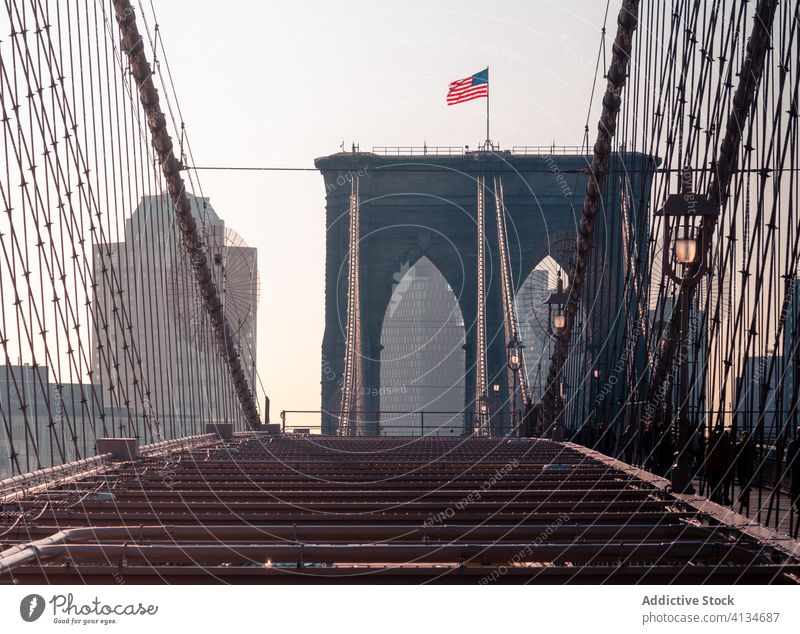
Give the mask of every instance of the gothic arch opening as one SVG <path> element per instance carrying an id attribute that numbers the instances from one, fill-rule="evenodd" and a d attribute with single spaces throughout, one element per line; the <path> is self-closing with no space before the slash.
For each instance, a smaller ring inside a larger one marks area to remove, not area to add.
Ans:
<path id="1" fill-rule="evenodd" d="M 379 433 L 383 435 L 461 435 L 464 430 L 465 374 L 465 331 L 463 319 L 455 293 L 439 270 L 428 258 L 423 256 L 410 268 L 407 263 L 395 274 L 392 294 L 384 316 L 381 332 L 380 379 L 380 410 Z"/>
<path id="2" fill-rule="evenodd" d="M 538 402 L 543 394 L 549 363 L 552 338 L 552 324 L 553 310 L 544 303 L 555 288 L 560 274 L 565 289 L 568 285 L 567 272 L 548 254 L 538 262 L 519 288 L 515 296 L 521 343 L 525 346 L 524 351 L 526 372 L 533 403 Z"/>

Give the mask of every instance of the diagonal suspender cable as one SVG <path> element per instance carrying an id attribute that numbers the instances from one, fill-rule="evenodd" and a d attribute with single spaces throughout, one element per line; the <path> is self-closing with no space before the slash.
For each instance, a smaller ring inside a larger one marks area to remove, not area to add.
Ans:
<path id="1" fill-rule="evenodd" d="M 760 0 L 756 10 L 751 34 L 747 47 L 747 54 L 742 64 L 736 91 L 733 97 L 733 106 L 728 118 L 724 137 L 720 145 L 718 159 L 712 167 L 713 176 L 708 188 L 710 201 L 720 210 L 725 203 L 727 198 L 748 116 L 754 104 L 764 67 L 766 54 L 771 45 L 771 32 L 778 0 Z M 658 357 L 647 401 L 652 400 L 659 391 L 665 379 L 681 337 L 679 311 L 673 311 L 669 324 L 662 354 Z M 701 228 L 707 245 L 711 243 L 716 223 L 716 218 L 703 221 Z M 690 304 L 696 287 L 681 286 L 675 303 L 680 306 L 685 293 Z"/>
<path id="2" fill-rule="evenodd" d="M 570 293 L 564 310 L 566 325 L 556 338 L 548 372 L 541 414 L 545 418 L 543 429 L 548 430 L 557 416 L 555 394 L 560 382 L 559 378 L 566 360 L 572 329 L 579 306 L 592 238 L 594 221 L 599 209 L 601 188 L 609 169 L 608 164 L 621 103 L 621 93 L 626 81 L 634 31 L 638 26 L 639 0 L 624 0 L 617 19 L 618 27 L 612 50 L 612 58 L 607 75 L 608 80 L 593 155 L 578 231 L 576 250 L 571 267 Z"/>
<path id="3" fill-rule="evenodd" d="M 132 74 L 139 89 L 141 103 L 146 113 L 154 147 L 158 155 L 175 211 L 185 247 L 190 258 L 198 286 L 211 322 L 215 337 L 232 379 L 241 408 L 249 425 L 254 428 L 261 423 L 253 393 L 242 365 L 238 350 L 225 316 L 221 299 L 208 264 L 205 246 L 198 232 L 181 174 L 181 166 L 174 153 L 172 141 L 167 132 L 165 116 L 161 110 L 159 97 L 152 79 L 152 71 L 146 56 L 142 37 L 137 28 L 134 9 L 128 0 L 114 0 L 115 15 L 120 28 L 122 48 L 128 57 Z"/>
<path id="4" fill-rule="evenodd" d="M 503 306 L 504 333 L 506 346 L 512 343 L 520 341 L 520 332 L 515 300 L 514 283 L 511 270 L 508 235 L 502 178 L 496 176 L 493 180 L 497 223 L 501 280 L 501 286 Z M 519 391 L 523 407 L 528 405 L 528 392 L 527 377 L 523 351 L 520 347 L 518 351 L 520 361 L 517 370 L 509 370 L 511 382 L 518 381 Z M 510 400 L 513 404 L 514 398 L 513 392 Z"/>

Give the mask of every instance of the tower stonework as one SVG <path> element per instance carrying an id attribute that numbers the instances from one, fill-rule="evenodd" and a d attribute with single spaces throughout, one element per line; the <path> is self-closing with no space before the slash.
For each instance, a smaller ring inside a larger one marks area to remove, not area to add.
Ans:
<path id="1" fill-rule="evenodd" d="M 350 181 L 357 177 L 360 191 L 360 263 L 363 387 L 366 433 L 379 433 L 377 418 L 380 385 L 381 329 L 398 271 L 425 256 L 440 271 L 456 295 L 465 327 L 465 412 L 471 412 L 475 389 L 475 340 L 477 307 L 476 180 L 479 175 L 502 178 L 512 277 L 516 293 L 536 265 L 548 255 L 569 272 L 572 251 L 554 246 L 575 243 L 591 157 L 578 154 L 519 154 L 501 151 L 442 155 L 388 156 L 365 152 L 344 152 L 316 159 L 315 164 L 323 176 L 326 194 L 325 329 L 323 341 L 321 384 L 323 433 L 336 434 L 336 414 L 340 408 L 347 302 L 347 270 Z M 648 236 L 631 224 L 647 223 L 646 185 L 656 163 L 652 158 L 639 153 L 613 154 L 602 209 L 596 225 L 590 283 L 584 287 L 597 296 L 588 302 L 594 316 L 582 331 L 586 348 L 598 347 L 597 355 L 619 354 L 623 333 L 613 325 L 622 317 L 616 307 L 620 305 L 630 236 L 640 236 L 641 247 Z M 498 382 L 507 390 L 506 353 L 503 331 L 497 227 L 494 213 L 486 213 L 486 319 L 488 374 L 490 382 Z M 646 266 L 646 248 L 639 249 L 639 267 Z M 593 333 L 604 333 L 602 341 L 595 341 Z M 623 214 L 622 195 L 628 204 Z"/>

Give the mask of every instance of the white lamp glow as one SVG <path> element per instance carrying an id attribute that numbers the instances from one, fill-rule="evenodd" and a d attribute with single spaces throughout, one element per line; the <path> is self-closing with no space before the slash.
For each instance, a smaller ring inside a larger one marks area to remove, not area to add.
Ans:
<path id="1" fill-rule="evenodd" d="M 685 238 L 683 239 L 677 239 L 675 243 L 675 255 L 678 262 L 682 264 L 691 264 L 696 260 L 698 249 L 697 240 Z"/>

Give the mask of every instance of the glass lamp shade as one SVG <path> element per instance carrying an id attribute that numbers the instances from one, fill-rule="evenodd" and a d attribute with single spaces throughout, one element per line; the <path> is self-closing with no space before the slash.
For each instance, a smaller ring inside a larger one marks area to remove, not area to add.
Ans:
<path id="1" fill-rule="evenodd" d="M 698 244 L 696 239 L 677 239 L 675 242 L 675 255 L 678 262 L 682 264 L 691 264 L 696 260 L 698 249 Z"/>
<path id="2" fill-rule="evenodd" d="M 592 373 L 594 378 L 599 378 L 601 374 L 600 370 L 598 369 L 594 369 Z"/>
<path id="3" fill-rule="evenodd" d="M 492 388 L 494 393 L 497 394 L 499 394 L 501 388 L 500 384 L 493 384 Z"/>
<path id="4" fill-rule="evenodd" d="M 515 370 L 519 369 L 520 365 L 520 358 L 518 353 L 515 352 L 510 355 L 509 363 L 511 370 Z"/>
<path id="5" fill-rule="evenodd" d="M 553 325 L 555 329 L 560 330 L 564 329 L 566 326 L 566 316 L 562 314 L 556 314 L 553 319 Z"/>

